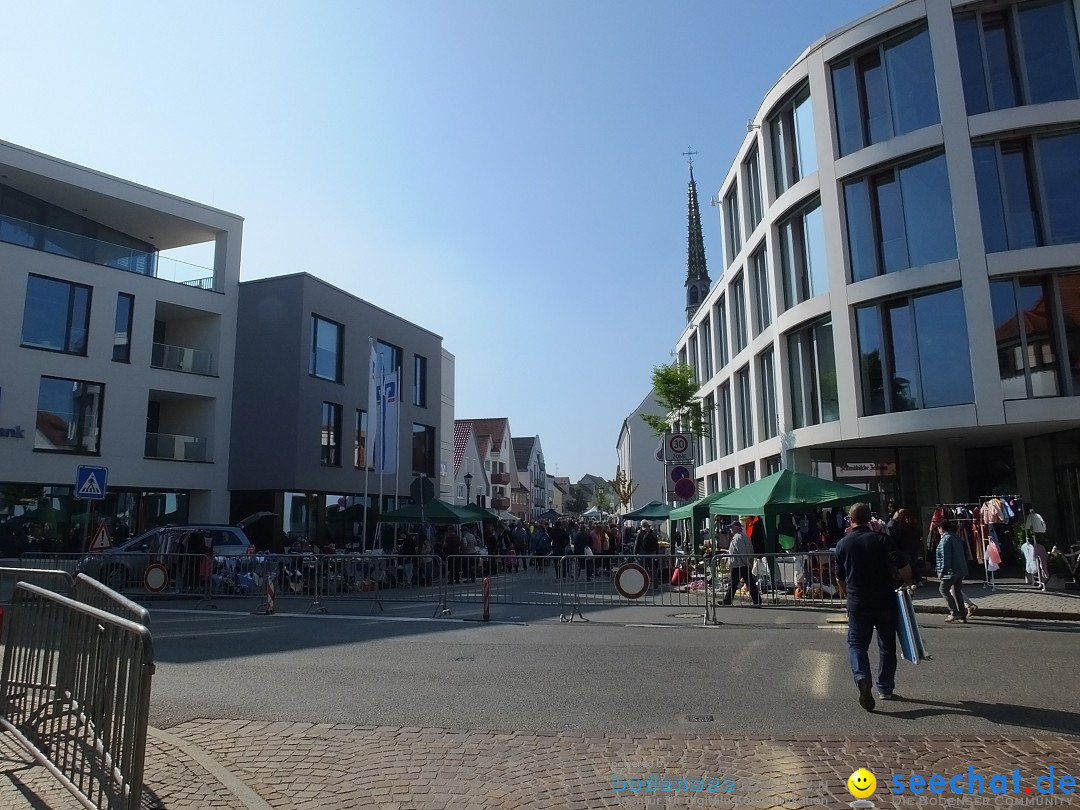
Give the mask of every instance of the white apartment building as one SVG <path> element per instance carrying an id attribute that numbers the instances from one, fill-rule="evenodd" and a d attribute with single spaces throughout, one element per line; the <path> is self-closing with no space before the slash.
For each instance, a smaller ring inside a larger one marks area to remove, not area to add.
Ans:
<path id="1" fill-rule="evenodd" d="M 1080 522 L 1080 196 L 1080 51 L 1075 0 L 1003 2 L 899 0 L 814 43 L 768 91 L 719 190 L 724 222 L 723 275 L 704 292 L 688 278 L 688 324 L 677 344 L 679 359 L 695 365 L 714 428 L 699 450 L 697 474 L 707 493 L 745 484 L 785 466 L 861 486 L 925 511 L 940 502 L 965 502 L 990 494 L 1016 494 L 1038 505 L 1054 537 L 1075 541 Z"/>
<path id="2" fill-rule="evenodd" d="M 5 283 L 0 302 L 0 526 L 12 533 L 21 525 L 46 548 L 80 551 L 87 504 L 72 497 L 78 465 L 108 467 L 107 497 L 94 506 L 90 526 L 105 521 L 114 533 L 135 532 L 165 522 L 229 520 L 228 472 L 233 366 L 242 230 L 242 218 L 0 141 L 0 259 Z M 203 268 L 169 258 L 168 251 L 201 244 L 209 259 Z"/>

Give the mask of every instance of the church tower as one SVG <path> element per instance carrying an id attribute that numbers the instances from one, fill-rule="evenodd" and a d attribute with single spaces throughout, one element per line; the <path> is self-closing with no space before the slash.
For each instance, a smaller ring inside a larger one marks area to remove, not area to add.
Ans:
<path id="1" fill-rule="evenodd" d="M 690 156 L 690 178 L 688 188 L 688 247 L 686 287 L 686 315 L 688 324 L 707 295 L 711 284 L 707 270 L 696 185 L 692 167 L 692 152 L 687 152 Z"/>

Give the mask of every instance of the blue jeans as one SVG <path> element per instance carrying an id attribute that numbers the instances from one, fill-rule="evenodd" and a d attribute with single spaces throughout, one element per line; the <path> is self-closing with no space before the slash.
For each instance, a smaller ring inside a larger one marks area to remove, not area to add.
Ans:
<path id="1" fill-rule="evenodd" d="M 894 608 L 878 610 L 858 609 L 854 612 L 849 610 L 848 644 L 851 669 L 856 683 L 863 679 L 872 680 L 868 651 L 875 629 L 877 633 L 879 655 L 879 669 L 876 685 L 880 693 L 888 694 L 894 692 L 897 663 L 896 647 L 897 629 L 897 616 Z"/>

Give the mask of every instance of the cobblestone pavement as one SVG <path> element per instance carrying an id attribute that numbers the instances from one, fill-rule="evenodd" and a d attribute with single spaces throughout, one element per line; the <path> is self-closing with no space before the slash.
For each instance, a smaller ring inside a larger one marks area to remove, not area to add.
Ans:
<path id="1" fill-rule="evenodd" d="M 841 737 L 716 737 L 704 735 L 603 736 L 315 724 L 197 720 L 177 726 L 169 732 L 213 759 L 211 774 L 180 749 L 153 739 L 149 745 L 143 808 L 208 808 L 380 808 L 384 810 L 489 810 L 493 808 L 555 808 L 571 810 L 624 806 L 709 807 L 849 807 L 846 777 L 860 766 L 876 774 L 879 790 L 873 798 L 878 808 L 898 806 L 886 786 L 893 773 L 966 774 L 970 764 L 983 774 L 1008 773 L 1010 791 L 1013 768 L 1021 771 L 1021 792 L 1054 767 L 1057 776 L 1080 773 L 1080 737 L 986 737 L 962 740 L 948 736 L 851 738 Z M 0 782 L 0 808 L 67 808 L 77 806 L 41 768 L 26 767 L 28 758 L 13 749 L 9 738 L 2 743 L 3 778 Z M 233 793 L 221 780 L 239 779 L 256 797 L 254 803 Z M 660 789 L 671 778 L 673 792 L 631 789 L 654 773 Z M 711 781 L 733 780 L 732 792 L 708 792 Z M 679 778 L 687 778 L 686 790 L 677 791 Z"/>

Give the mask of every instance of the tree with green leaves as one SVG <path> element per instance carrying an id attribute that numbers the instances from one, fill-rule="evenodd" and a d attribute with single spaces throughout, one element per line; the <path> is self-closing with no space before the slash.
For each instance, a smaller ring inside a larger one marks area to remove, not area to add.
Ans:
<path id="1" fill-rule="evenodd" d="M 653 368 L 652 379 L 657 404 L 667 412 L 666 418 L 650 414 L 642 414 L 642 418 L 658 437 L 674 430 L 691 433 L 697 436 L 710 436 L 709 423 L 704 413 L 701 399 L 697 394 L 699 386 L 695 378 L 694 368 L 688 364 L 659 365 Z"/>
<path id="2" fill-rule="evenodd" d="M 565 504 L 565 509 L 572 514 L 580 514 L 584 512 L 588 509 L 589 504 L 586 491 L 580 485 L 571 484 L 569 494 Z"/>

